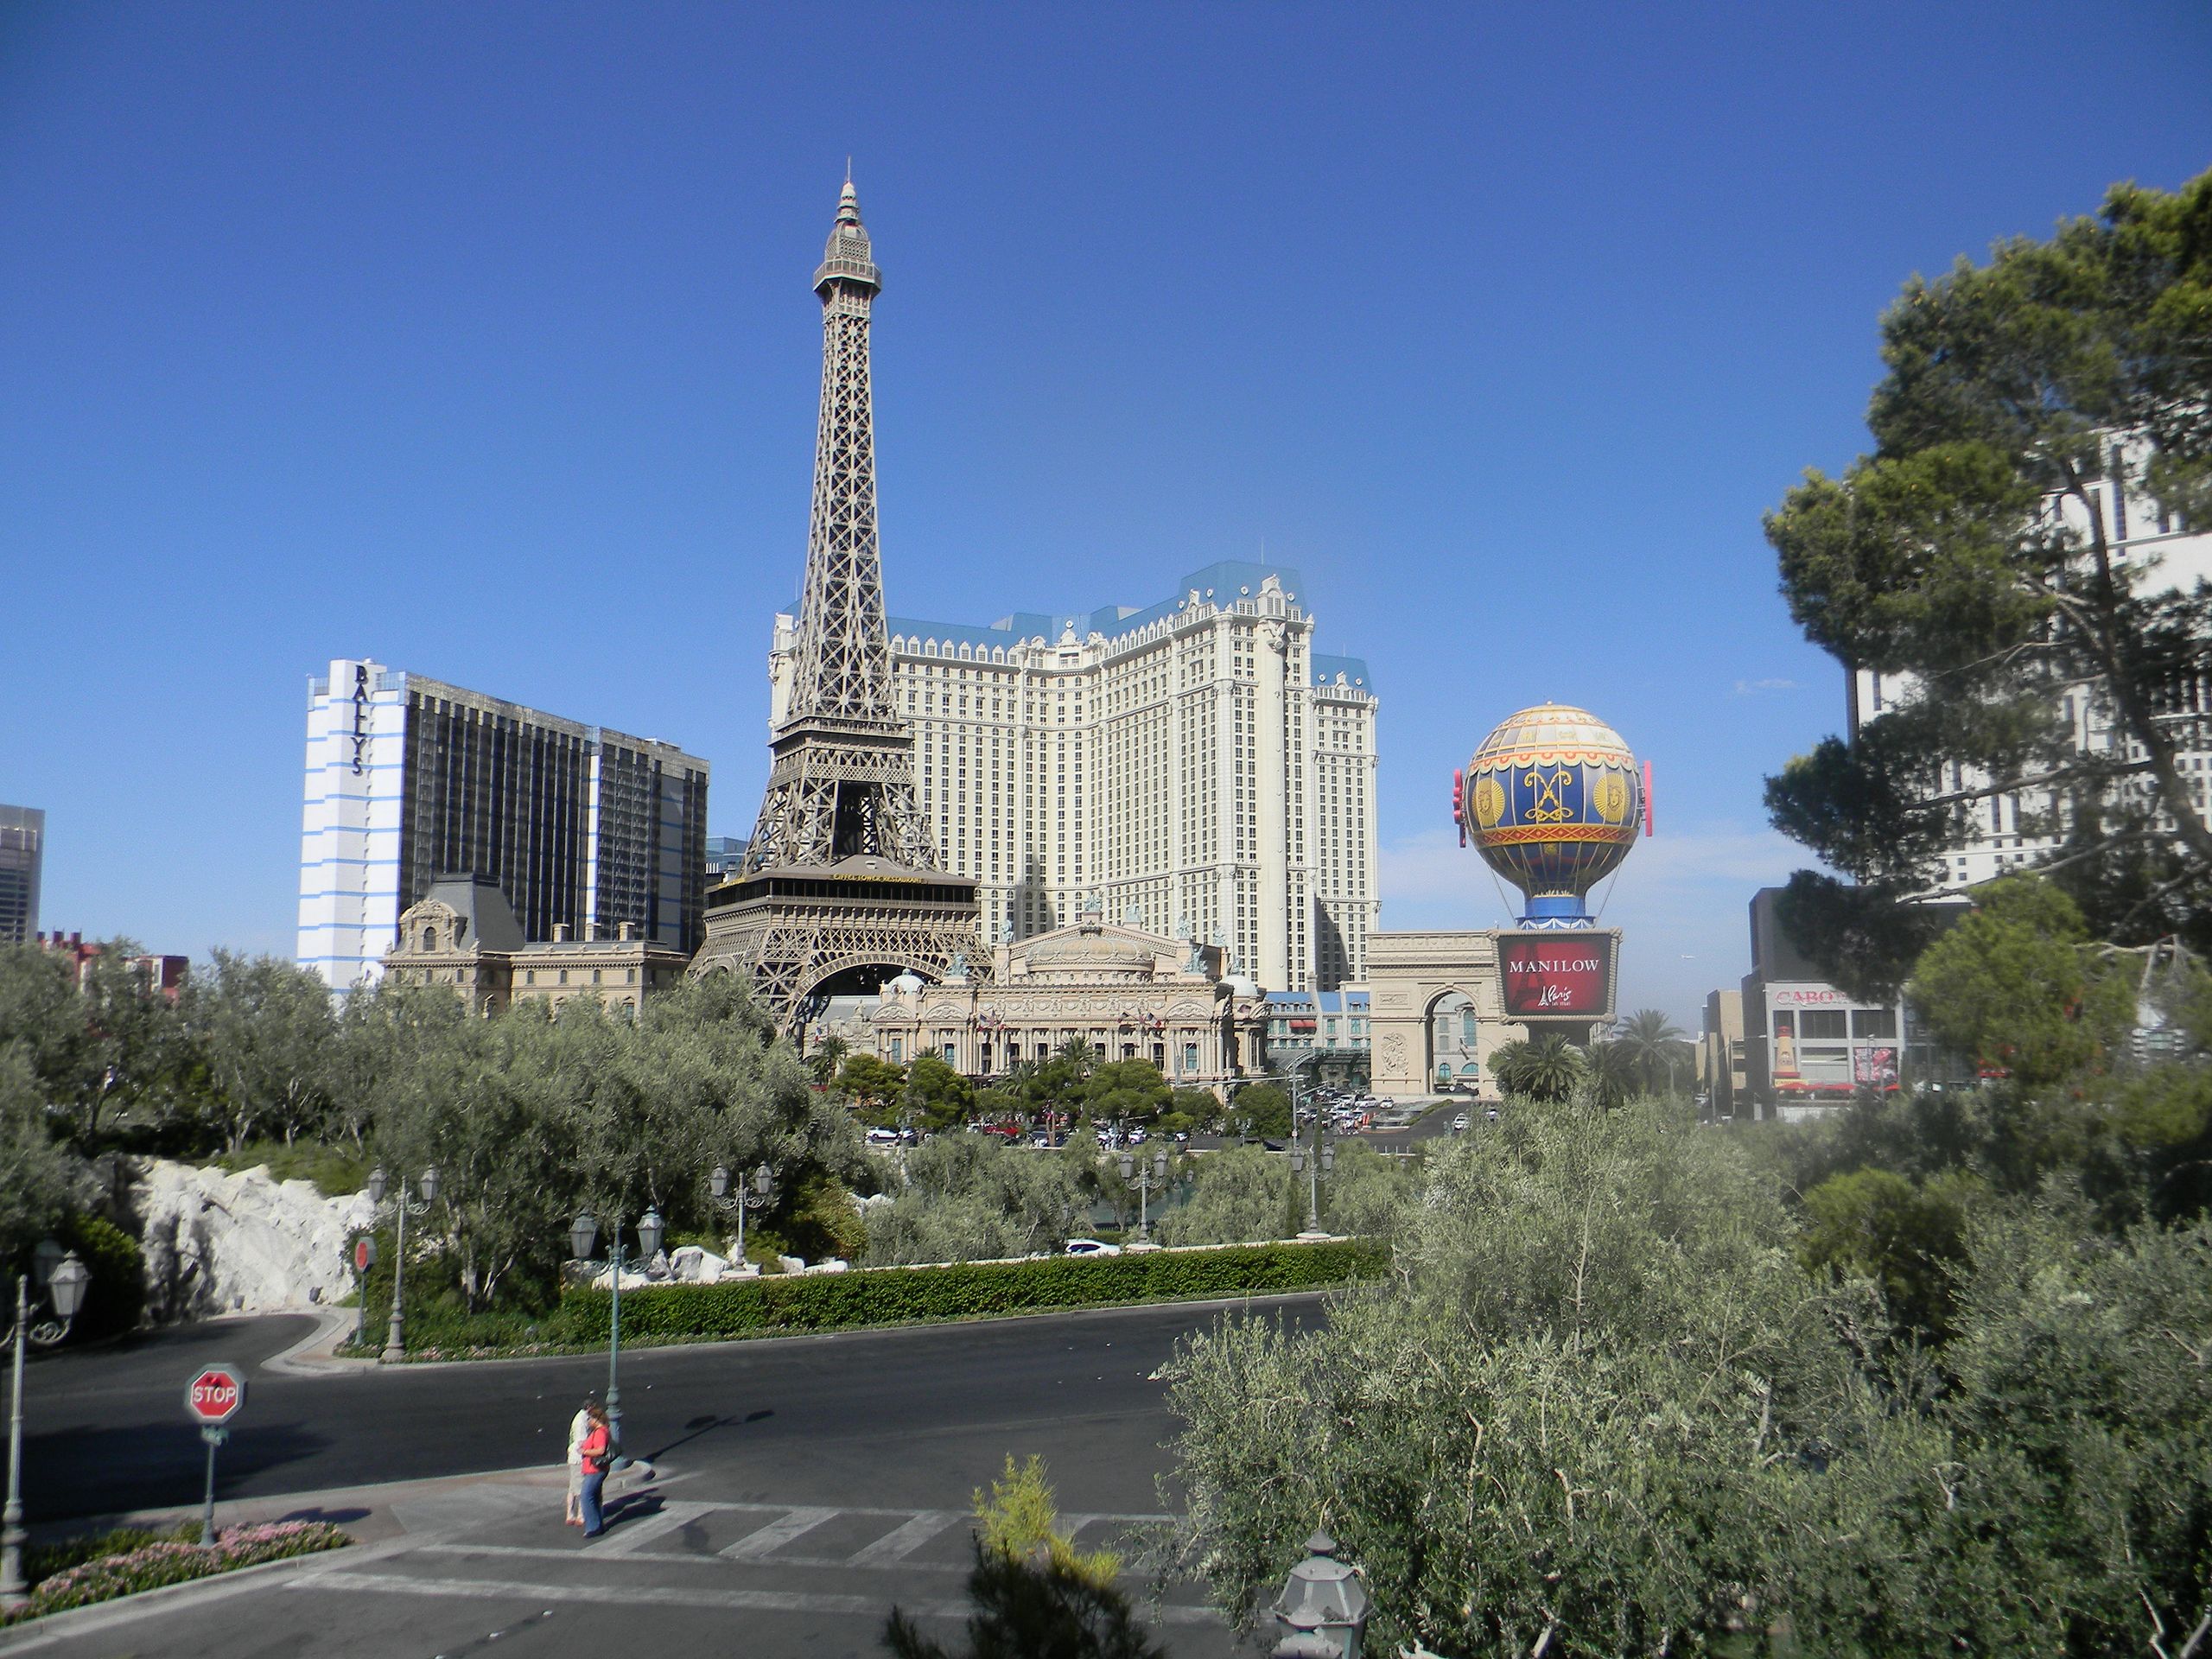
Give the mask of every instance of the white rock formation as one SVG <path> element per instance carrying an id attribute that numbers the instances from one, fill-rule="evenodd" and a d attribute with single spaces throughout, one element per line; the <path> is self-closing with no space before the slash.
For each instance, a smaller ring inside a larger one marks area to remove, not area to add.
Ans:
<path id="1" fill-rule="evenodd" d="M 372 1225 L 374 1211 L 365 1192 L 327 1198 L 311 1181 L 275 1181 L 262 1166 L 235 1173 L 154 1159 L 132 1159 L 129 1164 L 132 1208 L 139 1219 L 147 1277 L 149 1319 L 159 1323 L 233 1313 L 257 1313 L 335 1303 L 351 1293 L 353 1282 L 346 1249 L 353 1233 Z"/>
<path id="2" fill-rule="evenodd" d="M 725 1258 L 705 1250 L 702 1247 L 690 1245 L 678 1248 L 669 1258 L 673 1279 L 679 1283 L 714 1284 L 730 1273 L 730 1262 Z"/>

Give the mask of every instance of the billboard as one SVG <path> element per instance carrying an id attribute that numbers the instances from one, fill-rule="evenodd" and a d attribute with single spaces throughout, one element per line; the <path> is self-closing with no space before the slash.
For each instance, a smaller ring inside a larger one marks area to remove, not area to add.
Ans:
<path id="1" fill-rule="evenodd" d="M 1578 930 L 1497 933 L 1498 962 L 1503 1011 L 1507 1019 L 1606 1019 L 1612 1014 L 1612 976 L 1618 935 L 1614 931 Z"/>

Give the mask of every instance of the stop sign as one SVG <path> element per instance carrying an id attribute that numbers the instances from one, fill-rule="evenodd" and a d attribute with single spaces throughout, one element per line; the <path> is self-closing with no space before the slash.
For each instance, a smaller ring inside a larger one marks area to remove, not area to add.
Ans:
<path id="1" fill-rule="evenodd" d="M 246 1384 L 243 1373 L 235 1366 L 219 1364 L 208 1366 L 197 1373 L 188 1386 L 187 1402 L 188 1414 L 194 1421 L 207 1427 L 226 1423 L 244 1405 Z"/>

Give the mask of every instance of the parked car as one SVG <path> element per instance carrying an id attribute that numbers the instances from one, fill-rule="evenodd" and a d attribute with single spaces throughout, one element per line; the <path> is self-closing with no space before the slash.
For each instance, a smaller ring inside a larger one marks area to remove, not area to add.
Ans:
<path id="1" fill-rule="evenodd" d="M 1116 1255 L 1122 1253 L 1122 1246 L 1088 1238 L 1069 1239 L 1065 1247 L 1065 1254 L 1072 1256 Z"/>
<path id="2" fill-rule="evenodd" d="M 889 1146 L 898 1144 L 901 1138 L 900 1132 L 894 1128 L 877 1127 L 868 1128 L 866 1132 L 866 1139 L 868 1144 L 877 1146 Z"/>

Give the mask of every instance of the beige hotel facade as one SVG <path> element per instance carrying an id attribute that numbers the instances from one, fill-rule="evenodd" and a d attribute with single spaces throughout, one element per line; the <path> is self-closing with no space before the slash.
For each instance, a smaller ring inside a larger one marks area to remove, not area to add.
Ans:
<path id="1" fill-rule="evenodd" d="M 1111 607 L 1086 615 L 1017 613 L 985 626 L 889 619 L 896 707 L 912 731 L 918 795 L 946 869 L 976 880 L 983 938 L 1022 939 L 1075 923 L 1090 906 L 1154 936 L 1224 947 L 1230 970 L 1270 990 L 1329 990 L 1365 976 L 1367 938 L 1377 921 L 1376 788 L 1377 702 L 1364 661 L 1318 654 L 1295 570 L 1228 561 L 1186 575 L 1173 597 L 1146 609 Z M 772 727 L 784 718 L 796 658 L 796 619 L 778 615 L 771 652 Z"/>

